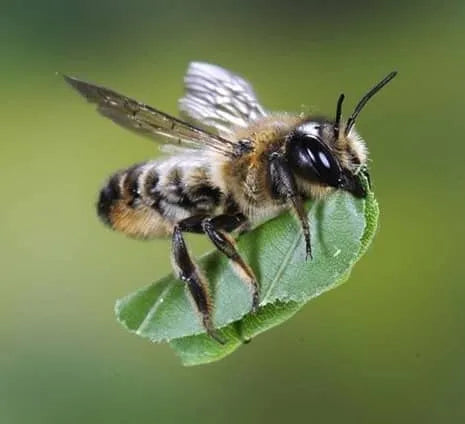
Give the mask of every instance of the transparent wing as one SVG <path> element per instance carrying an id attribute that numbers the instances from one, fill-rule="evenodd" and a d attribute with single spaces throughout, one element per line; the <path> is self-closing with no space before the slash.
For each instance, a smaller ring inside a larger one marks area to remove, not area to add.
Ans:
<path id="1" fill-rule="evenodd" d="M 240 77 L 218 66 L 199 62 L 192 62 L 189 66 L 184 80 L 185 84 L 185 96 L 179 100 L 179 108 L 184 115 L 209 127 L 214 128 L 222 135 L 229 138 L 233 136 L 232 127 L 247 127 L 253 121 L 267 114 L 259 103 L 250 84 Z"/>
<path id="2" fill-rule="evenodd" d="M 160 139 L 161 136 L 165 142 L 188 148 L 208 148 L 228 156 L 234 155 L 235 144 L 219 136 L 200 129 L 151 107 L 106 88 L 91 84 L 69 76 L 64 76 L 66 81 L 90 102 L 96 104 L 98 112 L 112 120 L 116 123 L 139 134 Z"/>

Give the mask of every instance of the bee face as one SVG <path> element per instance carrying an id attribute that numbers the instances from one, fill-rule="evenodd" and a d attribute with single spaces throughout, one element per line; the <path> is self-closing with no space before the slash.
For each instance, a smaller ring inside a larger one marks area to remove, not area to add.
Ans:
<path id="1" fill-rule="evenodd" d="M 366 151 L 363 141 L 353 130 L 349 136 L 338 132 L 338 123 L 325 120 L 311 120 L 300 125 L 290 133 L 287 139 L 287 146 L 286 150 L 288 162 L 296 175 L 310 182 L 345 190 L 358 197 L 366 197 L 366 191 L 360 182 L 357 173 L 366 162 Z"/>

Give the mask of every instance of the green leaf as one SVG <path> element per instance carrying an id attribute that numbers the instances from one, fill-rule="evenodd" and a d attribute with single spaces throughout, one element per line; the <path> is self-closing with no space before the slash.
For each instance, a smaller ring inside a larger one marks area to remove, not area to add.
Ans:
<path id="1" fill-rule="evenodd" d="M 342 283 L 348 278 L 351 268 L 367 248 L 376 230 L 378 208 L 372 192 L 366 199 L 357 199 L 344 191 L 337 191 L 323 201 L 307 203 L 312 233 L 313 260 L 305 262 L 305 247 L 300 227 L 292 216 L 286 213 L 266 223 L 240 238 L 238 245 L 241 253 L 254 270 L 261 284 L 260 309 L 256 314 L 250 314 L 251 293 L 244 283 L 235 275 L 226 259 L 216 251 L 206 255 L 198 261 L 210 282 L 210 289 L 214 302 L 213 319 L 227 343 L 222 346 L 206 335 L 190 298 L 181 282 L 171 275 L 118 301 L 116 305 L 117 318 L 127 329 L 153 341 L 169 341 L 185 365 L 191 365 L 210 362 L 228 355 L 245 341 L 291 317 L 310 299 Z"/>
<path id="2" fill-rule="evenodd" d="M 228 343 L 223 346 L 213 341 L 206 335 L 191 336 L 173 340 L 170 344 L 180 358 L 183 364 L 187 366 L 204 364 L 219 360 L 231 353 L 245 342 L 259 334 L 285 321 L 294 315 L 307 301 L 299 303 L 295 302 L 282 303 L 278 302 L 264 307 L 255 315 L 247 315 L 241 320 L 221 329 L 222 337 L 227 337 Z M 365 228 L 360 241 L 360 249 L 356 261 L 365 253 L 376 232 L 379 210 L 374 196 L 371 192 L 364 203 Z M 328 283 L 328 290 L 334 288 L 343 283 L 350 277 L 351 268 L 336 281 Z"/>

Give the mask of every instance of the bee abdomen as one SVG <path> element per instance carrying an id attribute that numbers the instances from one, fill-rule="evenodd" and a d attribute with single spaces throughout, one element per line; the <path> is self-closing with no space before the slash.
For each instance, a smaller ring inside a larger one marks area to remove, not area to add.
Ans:
<path id="1" fill-rule="evenodd" d="M 107 183 L 101 190 L 97 204 L 97 211 L 98 215 L 103 222 L 111 227 L 111 222 L 110 215 L 112 207 L 116 201 L 118 201 L 121 195 L 119 186 L 120 174 L 114 174 Z"/>
<path id="2" fill-rule="evenodd" d="M 165 236 L 171 233 L 174 225 L 181 220 L 193 215 L 203 214 L 212 215 L 224 205 L 224 196 L 221 190 L 212 182 L 208 168 L 201 163 L 194 166 L 189 166 L 190 162 L 181 160 L 177 162 L 173 159 L 163 162 L 146 162 L 115 173 L 108 181 L 101 191 L 97 207 L 98 214 L 104 223 L 116 230 L 124 233 L 129 236 L 139 238 L 148 238 Z"/>
<path id="3" fill-rule="evenodd" d="M 172 224 L 164 218 L 148 199 L 141 198 L 141 176 L 148 168 L 151 172 L 151 178 L 146 179 L 156 183 L 156 163 L 149 163 L 151 162 L 136 165 L 125 170 L 117 172 L 113 175 L 102 189 L 97 204 L 97 212 L 102 221 L 113 229 L 122 232 L 131 237 L 140 238 L 149 238 L 165 236 L 171 233 L 172 228 Z"/>

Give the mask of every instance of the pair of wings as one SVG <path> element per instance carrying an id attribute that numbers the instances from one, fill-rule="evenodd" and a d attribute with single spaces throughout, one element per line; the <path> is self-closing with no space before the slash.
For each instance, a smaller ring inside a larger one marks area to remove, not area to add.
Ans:
<path id="1" fill-rule="evenodd" d="M 234 128 L 247 126 L 254 120 L 266 116 L 266 112 L 260 105 L 250 84 L 240 77 L 218 66 L 205 63 L 193 62 L 189 65 L 185 78 L 185 96 L 179 100 L 180 112 L 190 120 L 199 123 L 198 127 L 164 113 L 156 109 L 106 88 L 88 83 L 72 77 L 65 76 L 66 81 L 90 102 L 96 104 L 98 112 L 118 124 L 137 133 L 168 143 L 188 148 L 210 149 L 226 156 L 234 156 L 237 146 L 237 141 L 234 136 Z M 201 128 L 208 128 L 213 131 L 207 130 Z"/>

